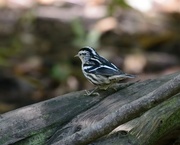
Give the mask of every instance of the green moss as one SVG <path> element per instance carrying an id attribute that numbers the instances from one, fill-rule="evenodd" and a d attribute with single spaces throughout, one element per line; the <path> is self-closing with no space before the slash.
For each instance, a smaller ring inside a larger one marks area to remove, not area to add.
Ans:
<path id="1" fill-rule="evenodd" d="M 49 127 L 40 131 L 41 132 L 31 132 L 32 135 L 27 138 L 24 139 L 19 141 L 13 145 L 45 145 L 46 142 L 50 136 L 54 133 L 56 129 L 56 125 L 53 125 Z"/>
<path id="2" fill-rule="evenodd" d="M 148 145 L 152 145 L 161 138 L 169 133 L 174 129 L 180 127 L 180 105 L 179 107 L 180 101 L 180 94 L 178 94 L 174 96 L 160 104 L 155 107 L 151 109 L 145 113 L 140 117 L 129 122 L 129 123 L 126 124 L 132 127 L 130 134 L 134 136 L 139 140 L 140 144 L 140 145 L 144 145 L 144 144 Z"/>
<path id="3" fill-rule="evenodd" d="M 179 127 L 180 127 L 180 107 L 179 109 L 174 112 L 174 113 L 169 116 L 164 120 L 162 119 L 160 122 L 160 124 L 158 128 L 157 129 L 156 133 L 152 136 L 150 137 L 154 139 L 153 140 L 152 139 L 150 144 L 149 142 L 149 145 L 153 145 L 155 141 L 156 142 L 157 141 L 165 135 L 169 133 L 175 129 Z M 173 105 L 174 105 L 173 101 L 172 104 Z"/>

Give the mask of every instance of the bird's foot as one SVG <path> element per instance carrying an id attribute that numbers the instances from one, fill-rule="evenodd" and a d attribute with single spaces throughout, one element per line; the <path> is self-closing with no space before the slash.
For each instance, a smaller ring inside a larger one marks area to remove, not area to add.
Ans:
<path id="1" fill-rule="evenodd" d="M 91 91 L 89 91 L 85 90 L 86 94 L 84 95 L 91 96 L 99 96 L 99 93 L 98 92 L 94 92 L 99 88 L 97 87 Z"/>

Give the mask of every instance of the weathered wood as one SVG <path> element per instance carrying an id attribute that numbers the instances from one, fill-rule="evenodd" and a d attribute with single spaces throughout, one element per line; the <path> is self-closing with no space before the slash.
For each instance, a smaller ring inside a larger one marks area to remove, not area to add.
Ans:
<path id="1" fill-rule="evenodd" d="M 104 98 L 98 97 L 93 97 L 83 96 L 84 91 L 73 93 L 72 93 L 54 98 L 47 101 L 42 102 L 21 108 L 1 115 L 0 118 L 0 144 L 8 144 L 18 142 L 19 140 L 23 140 L 25 138 L 32 137 L 37 139 L 33 140 L 35 145 L 36 144 L 42 144 L 46 141 L 46 137 L 49 137 L 54 131 L 57 127 L 61 128 L 62 126 L 68 122 L 74 117 L 80 113 L 84 111 L 101 101 Z M 29 141 L 32 142 L 32 140 Z"/>
<path id="2" fill-rule="evenodd" d="M 96 139 L 109 133 L 119 125 L 137 117 L 142 113 L 147 110 L 162 102 L 171 97 L 175 94 L 179 93 L 180 87 L 180 75 L 178 75 L 178 76 L 171 80 L 166 83 L 148 94 L 128 104 L 126 104 L 116 110 L 114 110 L 115 112 L 109 114 L 101 120 L 96 123 L 93 125 L 75 133 L 72 135 L 52 145 L 64 144 L 65 145 L 75 145 L 86 144 L 91 142 Z"/>
<path id="3" fill-rule="evenodd" d="M 26 144 L 40 145 L 57 143 L 62 139 L 67 139 L 67 137 L 72 137 L 74 134 L 96 124 L 113 112 L 115 112 L 124 105 L 132 102 L 154 91 L 153 96 L 159 93 L 159 91 L 156 92 L 157 88 L 161 86 L 178 75 L 178 73 L 174 74 L 153 80 L 148 80 L 143 82 L 139 82 L 128 86 L 124 88 L 120 87 L 118 91 L 111 90 L 103 92 L 100 92 L 100 96 L 96 97 L 90 96 L 84 96 L 84 91 L 75 92 L 61 96 L 42 102 L 21 108 L 1 115 L 0 120 L 0 144 L 4 145 L 9 144 L 17 144 L 28 145 Z M 180 109 L 179 109 L 177 104 L 179 100 L 179 95 L 173 96 L 179 93 L 180 89 L 177 89 L 176 92 L 167 95 L 167 96 L 172 98 L 159 105 L 165 104 L 167 104 L 163 106 L 168 108 L 168 104 L 175 103 L 175 104 L 169 106 L 177 106 L 173 109 L 169 109 L 170 113 L 169 117 L 165 117 L 169 115 L 164 115 L 163 121 L 164 125 L 159 125 L 157 128 L 163 130 L 162 127 L 166 127 L 166 131 L 161 131 L 163 132 L 156 136 L 156 140 L 153 136 L 158 132 L 154 127 L 158 124 L 151 124 L 151 121 L 149 121 L 149 129 L 153 128 L 151 135 L 153 139 L 149 139 L 149 141 L 153 141 L 153 143 L 159 139 L 163 135 L 172 129 L 180 126 L 176 125 L 179 124 L 178 120 L 180 120 L 177 115 Z M 143 129 L 143 122 L 147 121 L 148 117 L 153 117 L 153 114 L 145 117 L 143 117 L 146 113 L 151 112 L 158 115 L 162 114 L 156 110 L 151 111 L 160 105 L 154 107 L 157 102 L 154 102 L 153 106 L 149 105 L 147 109 L 151 110 L 140 116 L 138 121 L 135 119 L 125 124 L 126 126 L 131 125 L 134 120 L 132 127 L 128 133 L 129 134 L 122 137 L 127 141 L 128 140 L 124 138 L 132 138 L 131 141 L 133 145 L 141 143 L 142 134 L 146 134 Z M 119 130 L 113 132 L 109 135 L 104 138 L 101 138 L 93 143 L 99 144 L 118 139 L 120 134 L 116 135 L 118 132 L 123 133 Z M 174 117 L 176 120 L 176 122 L 171 121 L 172 125 L 167 126 L 169 119 Z M 166 88 L 167 93 L 174 89 L 172 88 Z M 132 118 L 139 116 L 139 114 L 134 114 Z M 166 110 L 166 108 L 160 107 L 161 111 Z M 177 85 L 177 88 L 180 87 L 180 81 Z M 114 143 L 121 145 L 119 141 Z M 87 142 L 95 141 L 95 137 L 92 140 Z M 141 122 L 141 127 L 137 122 Z M 129 120 L 119 123 L 124 123 Z M 173 87 L 172 83 L 170 86 Z M 101 134 L 99 137 L 103 136 Z M 152 107 L 154 108 L 150 109 Z"/>
<path id="4" fill-rule="evenodd" d="M 111 134 L 105 137 L 104 137 L 93 143 L 93 145 L 110 145 L 108 144 L 115 145 L 155 145 L 153 144 L 161 145 L 164 143 L 161 140 L 161 144 L 156 142 L 165 135 L 170 134 L 175 130 L 176 130 L 176 136 L 174 135 L 177 139 L 180 135 L 180 130 L 178 131 L 177 131 L 180 126 L 180 94 L 178 94 L 168 100 L 149 110 L 145 113 L 139 117 L 122 125 L 121 125 L 111 132 Z M 169 143 L 166 140 L 166 145 Z M 171 145 L 170 142 L 169 145 Z"/>

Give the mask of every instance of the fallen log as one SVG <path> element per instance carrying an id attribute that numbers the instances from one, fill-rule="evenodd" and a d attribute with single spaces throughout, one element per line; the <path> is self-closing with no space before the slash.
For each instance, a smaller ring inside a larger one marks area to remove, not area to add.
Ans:
<path id="1" fill-rule="evenodd" d="M 0 144 L 3 145 L 13 144 L 22 145 L 42 145 L 46 144 L 61 145 L 79 145 L 83 144 L 104 145 L 128 145 L 153 145 L 160 142 L 163 143 L 163 140 L 167 140 L 166 136 L 173 133 L 174 131 L 180 133 L 180 74 L 178 73 L 168 75 L 156 79 L 133 83 L 128 84 L 123 87 L 117 87 L 117 91 L 113 90 L 101 91 L 99 96 L 85 96 L 84 91 L 74 92 L 45 101 L 14 110 L 1 115 L 0 118 Z M 179 135 L 176 136 L 174 142 L 178 142 Z"/>

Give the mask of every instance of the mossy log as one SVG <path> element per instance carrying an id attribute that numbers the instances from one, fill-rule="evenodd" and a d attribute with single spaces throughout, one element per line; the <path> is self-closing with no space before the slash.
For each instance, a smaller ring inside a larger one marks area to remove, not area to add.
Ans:
<path id="1" fill-rule="evenodd" d="M 104 145 L 167 145 L 168 143 L 172 145 L 178 145 L 180 141 L 180 72 L 151 80 L 147 80 L 142 82 L 128 83 L 117 87 L 117 91 L 113 90 L 101 91 L 99 96 L 84 96 L 85 91 L 74 92 L 45 101 L 14 110 L 1 115 L 0 118 L 0 145 L 6 145 L 10 144 L 19 145 L 79 145 L 83 144 Z"/>

